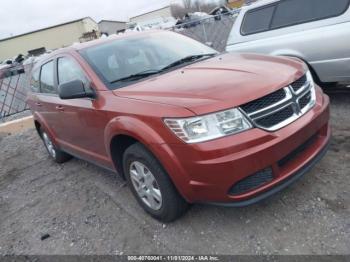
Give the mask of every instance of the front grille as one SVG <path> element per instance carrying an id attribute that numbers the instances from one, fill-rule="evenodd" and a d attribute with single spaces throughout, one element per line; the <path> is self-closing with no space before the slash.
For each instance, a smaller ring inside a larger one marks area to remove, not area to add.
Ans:
<path id="1" fill-rule="evenodd" d="M 315 135 L 310 138 L 304 143 L 297 148 L 285 157 L 279 161 L 278 160 L 278 165 L 281 167 L 285 166 L 287 164 L 301 154 L 313 144 L 314 144 L 316 140 L 318 135 Z"/>
<path id="2" fill-rule="evenodd" d="M 312 108 L 315 102 L 315 91 L 313 85 L 309 83 L 306 74 L 303 77 L 292 83 L 287 87 L 282 88 L 270 94 L 247 103 L 241 106 L 241 108 L 255 126 L 270 131 L 275 131 L 291 123 L 296 120 L 310 109 Z"/>
<path id="3" fill-rule="evenodd" d="M 299 104 L 301 109 L 305 108 L 310 102 L 312 98 L 311 96 L 311 92 L 307 92 L 301 99 L 300 97 Z"/>
<path id="4" fill-rule="evenodd" d="M 247 113 L 251 113 L 262 109 L 277 103 L 285 98 L 286 98 L 286 94 L 284 90 L 282 89 L 281 89 L 277 91 L 258 99 L 248 103 L 240 107 Z"/>
<path id="5" fill-rule="evenodd" d="M 304 76 L 303 76 L 299 79 L 292 83 L 291 86 L 293 88 L 294 92 L 298 92 L 306 83 L 307 82 L 307 78 L 305 74 Z"/>
<path id="6" fill-rule="evenodd" d="M 267 168 L 267 169 L 262 170 L 252 175 L 247 177 L 233 185 L 229 192 L 230 195 L 238 195 L 251 191 L 264 185 L 272 181 L 273 179 L 273 173 L 271 168 Z"/>
<path id="7" fill-rule="evenodd" d="M 294 111 L 292 106 L 289 106 L 275 113 L 271 114 L 267 116 L 256 120 L 256 124 L 262 127 L 268 128 L 272 126 L 279 125 L 277 124 L 281 123 L 294 115 Z"/>

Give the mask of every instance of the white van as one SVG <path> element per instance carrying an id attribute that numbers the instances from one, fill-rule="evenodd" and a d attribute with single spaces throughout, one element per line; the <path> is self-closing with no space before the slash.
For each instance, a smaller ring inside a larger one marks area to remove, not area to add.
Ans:
<path id="1" fill-rule="evenodd" d="M 280 55 L 296 57 L 305 61 L 309 66 L 315 78 L 321 85 L 328 86 L 332 86 L 337 82 L 350 82 L 350 10 L 349 8 L 350 0 L 263 0 L 254 4 L 242 8 L 233 27 L 227 43 L 226 51 L 253 52 L 274 55 Z"/>

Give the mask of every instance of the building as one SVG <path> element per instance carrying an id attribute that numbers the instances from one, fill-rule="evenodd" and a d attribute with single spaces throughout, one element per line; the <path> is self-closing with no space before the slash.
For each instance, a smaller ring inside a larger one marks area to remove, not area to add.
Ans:
<path id="1" fill-rule="evenodd" d="M 0 41 L 0 61 L 21 54 L 25 55 L 30 54 L 35 55 L 40 54 L 46 51 L 68 46 L 76 42 L 83 42 L 99 37 L 99 30 L 98 25 L 91 17 L 86 17 L 80 19 L 49 27 L 26 33 L 8 38 L 2 39 Z"/>
<path id="2" fill-rule="evenodd" d="M 149 21 L 161 18 L 167 18 L 172 17 L 170 5 L 168 5 L 168 6 L 145 13 L 135 16 L 130 18 L 130 23 L 136 23 L 140 24 Z"/>
<path id="3" fill-rule="evenodd" d="M 101 34 L 105 34 L 109 35 L 118 33 L 123 32 L 126 30 L 126 22 L 109 20 L 101 20 L 98 24 L 99 30 Z"/>

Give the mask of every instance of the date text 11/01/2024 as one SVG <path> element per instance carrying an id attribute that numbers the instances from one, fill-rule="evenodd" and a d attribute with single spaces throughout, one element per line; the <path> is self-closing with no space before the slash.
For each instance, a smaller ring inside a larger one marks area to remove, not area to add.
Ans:
<path id="1" fill-rule="evenodd" d="M 171 255 L 173 256 L 128 256 L 128 261 L 220 261 L 219 257 L 215 256 L 208 256 L 204 255 L 196 256 L 175 256 Z"/>

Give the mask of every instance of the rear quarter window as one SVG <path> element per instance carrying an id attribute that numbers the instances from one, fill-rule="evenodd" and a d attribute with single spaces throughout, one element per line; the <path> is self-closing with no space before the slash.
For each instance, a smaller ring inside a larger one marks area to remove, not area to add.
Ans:
<path id="1" fill-rule="evenodd" d="M 339 16 L 346 12 L 349 8 L 350 0 L 283 0 L 267 6 L 249 10 L 245 15 L 242 23 L 241 30 L 241 35 L 249 35 L 286 27 L 305 23 L 329 18 Z"/>
<path id="2" fill-rule="evenodd" d="M 349 0 L 288 0 L 284 0 L 279 3 L 276 8 L 272 23 L 272 29 L 294 25 L 324 19 L 341 15 L 348 9 L 349 5 Z"/>

